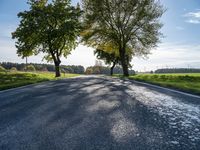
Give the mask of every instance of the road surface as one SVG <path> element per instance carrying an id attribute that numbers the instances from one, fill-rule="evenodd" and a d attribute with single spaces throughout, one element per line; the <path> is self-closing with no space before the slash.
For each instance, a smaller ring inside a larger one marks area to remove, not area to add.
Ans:
<path id="1" fill-rule="evenodd" d="M 100 76 L 83 76 L 75 78 L 48 82 L 11 90 L 0 92 L 0 150 L 200 150 L 200 97 L 195 97 L 171 91 L 164 89 L 136 83 L 134 81 L 122 80 L 115 78 Z"/>

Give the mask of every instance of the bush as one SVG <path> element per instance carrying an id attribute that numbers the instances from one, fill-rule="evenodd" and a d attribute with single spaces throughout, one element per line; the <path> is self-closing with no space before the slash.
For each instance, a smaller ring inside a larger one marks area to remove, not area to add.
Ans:
<path id="1" fill-rule="evenodd" d="M 27 71 L 31 71 L 32 72 L 36 71 L 35 67 L 32 65 L 28 65 L 26 68 Z"/>
<path id="2" fill-rule="evenodd" d="M 17 68 L 15 67 L 13 67 L 9 70 L 12 72 L 16 72 L 17 70 Z"/>
<path id="3" fill-rule="evenodd" d="M 93 74 L 93 70 L 92 67 L 88 67 L 85 72 L 85 74 L 89 75 L 92 74 Z"/>

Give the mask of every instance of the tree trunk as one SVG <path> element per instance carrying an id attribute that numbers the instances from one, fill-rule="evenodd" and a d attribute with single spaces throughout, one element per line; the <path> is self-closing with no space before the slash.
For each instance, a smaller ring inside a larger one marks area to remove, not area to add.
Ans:
<path id="1" fill-rule="evenodd" d="M 127 77 L 129 76 L 128 65 L 126 60 L 124 59 L 126 58 L 122 58 L 121 60 L 123 71 L 123 75 Z"/>
<path id="2" fill-rule="evenodd" d="M 112 76 L 113 75 L 113 71 L 116 64 L 115 60 L 113 63 L 113 65 L 110 69 L 110 75 Z"/>
<path id="3" fill-rule="evenodd" d="M 54 62 L 55 68 L 55 77 L 60 77 L 61 75 L 60 70 L 60 66 L 61 62 L 59 56 L 57 55 L 56 57 L 55 54 L 54 55 L 53 51 L 50 51 L 52 57 Z"/>
<path id="4" fill-rule="evenodd" d="M 25 72 L 27 72 L 28 60 L 27 55 L 26 57 L 26 65 Z"/>
<path id="5" fill-rule="evenodd" d="M 60 69 L 60 62 L 55 62 L 55 77 L 60 77 L 61 76 Z"/>
<path id="6" fill-rule="evenodd" d="M 128 65 L 129 61 L 128 63 L 128 58 L 126 56 L 125 52 L 125 48 L 119 50 L 120 54 L 120 58 L 123 71 L 123 75 L 127 77 L 129 76 Z"/>

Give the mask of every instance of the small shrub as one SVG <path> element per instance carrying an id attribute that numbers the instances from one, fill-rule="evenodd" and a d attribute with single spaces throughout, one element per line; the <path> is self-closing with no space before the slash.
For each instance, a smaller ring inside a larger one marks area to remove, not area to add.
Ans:
<path id="1" fill-rule="evenodd" d="M 12 72 L 17 72 L 17 68 L 15 67 L 13 67 L 9 70 Z"/>
<path id="2" fill-rule="evenodd" d="M 89 75 L 93 73 L 93 72 L 92 68 L 87 68 L 85 74 Z"/>
<path id="3" fill-rule="evenodd" d="M 28 65 L 26 68 L 27 71 L 35 72 L 36 70 L 34 66 L 32 65 Z"/>

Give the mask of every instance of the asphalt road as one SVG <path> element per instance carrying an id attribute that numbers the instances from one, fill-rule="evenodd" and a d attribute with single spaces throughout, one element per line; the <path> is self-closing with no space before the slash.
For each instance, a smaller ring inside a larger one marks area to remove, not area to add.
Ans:
<path id="1" fill-rule="evenodd" d="M 0 93 L 0 150 L 200 150 L 200 97 L 195 97 L 151 86 L 139 84 L 132 81 L 100 76 L 83 76 L 76 78 L 49 82 L 6 91 Z"/>

